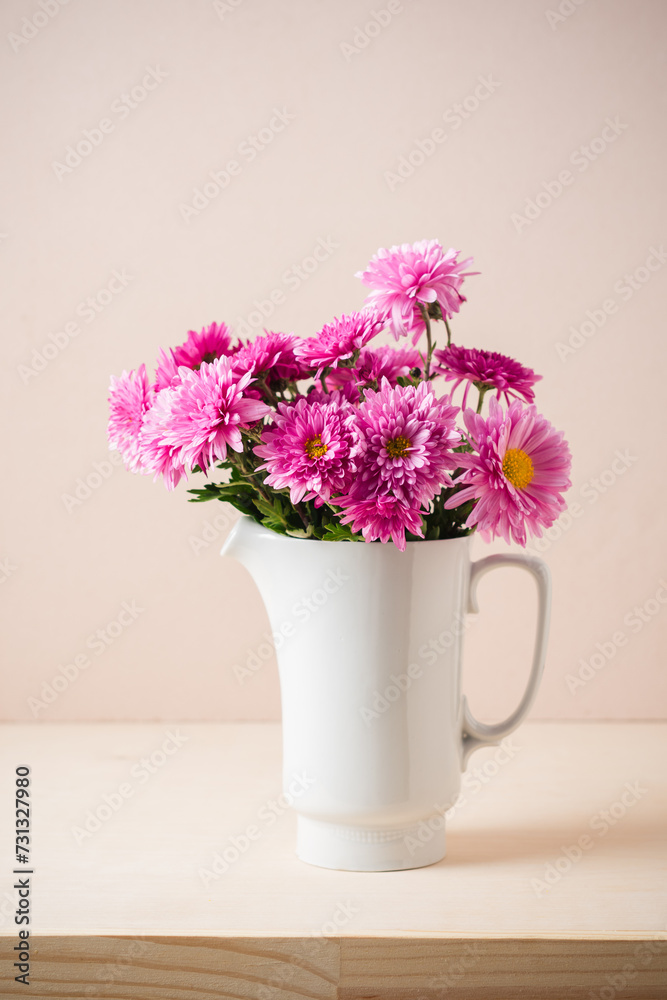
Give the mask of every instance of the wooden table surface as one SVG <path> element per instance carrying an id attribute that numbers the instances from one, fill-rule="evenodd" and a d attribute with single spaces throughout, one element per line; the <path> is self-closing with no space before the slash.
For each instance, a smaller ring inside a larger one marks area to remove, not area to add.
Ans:
<path id="1" fill-rule="evenodd" d="M 295 857 L 295 816 L 281 799 L 280 726 L 274 723 L 204 724 L 101 724 L 8 724 L 0 729 L 0 856 L 3 881 L 0 906 L 0 996 L 174 1000 L 329 998 L 409 1000 L 443 997 L 509 1000 L 516 998 L 667 999 L 667 725 L 658 723 L 527 723 L 503 747 L 482 750 L 472 757 L 459 802 L 447 819 L 447 858 L 434 866 L 395 873 L 338 873 L 304 864 Z M 30 986 L 14 983 L 12 948 L 17 944 L 13 798 L 15 767 L 30 765 L 32 802 L 31 963 Z"/>

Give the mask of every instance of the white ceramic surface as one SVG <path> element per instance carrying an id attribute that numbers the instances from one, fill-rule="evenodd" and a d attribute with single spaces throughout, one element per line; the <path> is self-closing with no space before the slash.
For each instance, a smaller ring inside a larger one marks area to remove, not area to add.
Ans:
<path id="1" fill-rule="evenodd" d="M 264 600 L 273 632 L 282 637 L 277 650 L 282 702 L 284 788 L 299 786 L 299 794 L 291 796 L 298 815 L 297 854 L 304 862 L 344 870 L 385 871 L 419 867 L 436 862 L 445 856 L 445 810 L 455 801 L 469 753 L 481 746 L 494 745 L 517 727 L 531 706 L 544 667 L 550 602 L 550 578 L 546 565 L 539 559 L 517 555 L 495 555 L 471 564 L 468 538 L 408 543 L 404 553 L 391 544 L 312 541 L 281 536 L 242 516 L 223 546 L 222 553 L 240 561 L 251 573 Z M 461 690 L 462 645 L 467 612 L 477 612 L 476 589 L 479 578 L 494 568 L 508 565 L 523 567 L 534 576 L 538 588 L 539 606 L 533 662 L 526 691 L 516 711 L 503 723 L 487 726 L 473 718 Z"/>

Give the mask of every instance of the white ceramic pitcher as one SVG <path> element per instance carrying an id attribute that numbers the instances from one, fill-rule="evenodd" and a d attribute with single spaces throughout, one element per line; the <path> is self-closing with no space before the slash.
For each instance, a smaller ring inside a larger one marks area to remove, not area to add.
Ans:
<path id="1" fill-rule="evenodd" d="M 521 555 L 493 555 L 472 564 L 469 556 L 470 538 L 408 542 L 404 553 L 391 544 L 296 539 L 279 535 L 243 515 L 227 539 L 221 552 L 238 560 L 250 571 L 265 602 L 273 634 L 282 638 L 277 652 L 282 702 L 284 786 L 305 771 L 310 785 L 293 804 L 298 814 L 297 854 L 303 861 L 326 868 L 363 871 L 386 871 L 420 867 L 439 861 L 446 854 L 443 809 L 457 800 L 460 776 L 470 753 L 481 746 L 495 745 L 518 726 L 532 705 L 544 666 L 550 603 L 550 575 L 542 560 Z M 477 612 L 476 587 L 482 575 L 501 566 L 519 566 L 532 574 L 538 587 L 539 603 L 533 661 L 526 691 L 516 711 L 502 723 L 488 726 L 474 719 L 461 692 L 462 639 L 466 612 Z M 418 852 L 412 846 L 424 825 L 437 816 L 436 831 Z"/>

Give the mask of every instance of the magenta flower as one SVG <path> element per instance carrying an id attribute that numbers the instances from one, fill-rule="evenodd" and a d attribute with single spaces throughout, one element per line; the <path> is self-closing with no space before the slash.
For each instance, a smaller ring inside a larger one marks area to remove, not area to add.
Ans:
<path id="1" fill-rule="evenodd" d="M 189 331 L 187 340 L 181 345 L 173 349 L 174 360 L 177 366 L 184 366 L 191 369 L 198 370 L 201 364 L 210 363 L 221 357 L 234 353 L 231 343 L 231 332 L 224 322 L 219 324 L 214 322 L 199 332 Z"/>
<path id="2" fill-rule="evenodd" d="M 300 338 L 293 334 L 289 334 L 266 331 L 264 335 L 257 336 L 254 340 L 242 347 L 233 355 L 232 362 L 233 370 L 239 375 L 249 371 L 258 377 L 265 376 L 268 382 L 276 380 L 296 381 L 310 375 L 310 370 L 297 356 L 297 352 L 303 342 Z"/>
<path id="3" fill-rule="evenodd" d="M 384 379 L 378 392 L 368 392 L 356 412 L 356 427 L 360 440 L 357 473 L 349 497 L 344 498 L 343 506 L 381 494 L 394 495 L 411 509 L 429 503 L 444 485 L 453 484 L 449 473 L 457 467 L 458 457 L 451 449 L 460 443 L 460 435 L 454 424 L 459 409 L 451 405 L 448 398 L 437 399 L 429 383 L 423 382 L 417 386 L 393 387 Z"/>
<path id="4" fill-rule="evenodd" d="M 337 401 L 340 406 L 346 403 L 356 407 L 359 401 L 360 393 L 355 383 L 348 381 L 342 381 L 339 387 L 335 388 L 330 391 L 325 392 L 322 388 L 320 383 L 314 383 L 307 391 L 307 397 L 308 402 L 328 403 L 332 401 Z M 329 382 L 329 376 L 326 376 L 326 381 Z"/>
<path id="5" fill-rule="evenodd" d="M 384 321 L 371 309 L 340 316 L 323 327 L 315 337 L 303 339 L 297 350 L 297 356 L 312 368 L 318 368 L 315 377 L 319 378 L 324 368 L 336 368 L 340 362 L 350 359 L 385 327 Z"/>
<path id="6" fill-rule="evenodd" d="M 417 369 L 423 378 L 423 362 L 417 349 L 407 346 L 396 347 L 383 345 L 376 347 L 367 346 L 361 350 L 354 368 L 336 368 L 326 375 L 327 385 L 338 386 L 353 383 L 362 387 L 374 383 L 379 384 L 384 377 L 392 386 L 396 385 L 399 377 L 408 377 L 413 370 Z"/>
<path id="7" fill-rule="evenodd" d="M 395 338 L 411 334 L 415 344 L 426 328 L 419 305 L 427 306 L 437 302 L 443 315 L 448 318 L 458 311 L 465 298 L 459 290 L 465 277 L 475 273 L 463 270 L 472 262 L 472 257 L 458 262 L 458 251 L 451 249 L 446 252 L 437 240 L 424 241 L 381 249 L 371 260 L 365 271 L 356 274 L 371 290 L 365 305 L 376 308 L 384 320 L 389 322 Z"/>
<path id="8" fill-rule="evenodd" d="M 154 403 L 146 415 L 140 434 L 141 463 L 143 472 L 154 475 L 154 481 L 161 475 L 168 490 L 173 490 L 186 475 L 181 446 L 167 442 L 167 432 L 173 418 L 173 407 L 180 388 L 176 385 L 172 388 L 165 388 L 158 392 Z"/>
<path id="9" fill-rule="evenodd" d="M 446 501 L 444 506 L 451 509 L 471 500 L 478 501 L 466 522 L 467 527 L 477 526 L 486 541 L 501 535 L 509 543 L 512 539 L 522 546 L 526 545 L 526 528 L 533 536 L 541 537 L 543 527 L 549 527 L 566 507 L 562 494 L 570 485 L 571 454 L 562 432 L 557 432 L 545 418 L 538 414 L 534 406 L 524 407 L 517 399 L 512 402 L 506 412 L 495 399 L 490 399 L 490 417 L 486 419 L 469 409 L 465 411 L 464 418 L 475 453 L 461 453 L 457 455 L 459 465 L 467 471 L 456 481 L 465 487 Z"/>
<path id="10" fill-rule="evenodd" d="M 203 365 L 198 371 L 179 366 L 180 385 L 160 391 L 156 399 L 162 404 L 151 420 L 151 439 L 153 448 L 171 448 L 182 466 L 198 467 L 205 471 L 216 461 L 225 461 L 228 447 L 237 452 L 243 451 L 241 430 L 263 417 L 270 409 L 263 401 L 245 397 L 244 390 L 253 379 L 249 372 L 239 378 L 234 375 L 230 360 L 224 357 Z"/>
<path id="11" fill-rule="evenodd" d="M 406 547 L 405 531 L 407 530 L 423 538 L 422 515 L 418 508 L 411 507 L 393 495 L 382 494 L 368 499 L 360 499 L 348 504 L 344 516 L 340 519 L 342 524 L 349 523 L 353 532 L 361 532 L 367 542 L 378 540 L 386 544 L 391 538 L 402 552 Z"/>
<path id="12" fill-rule="evenodd" d="M 469 390 L 472 384 L 496 390 L 498 399 L 503 395 L 508 405 L 511 397 L 520 397 L 530 404 L 534 401 L 533 385 L 543 377 L 509 357 L 499 353 L 461 347 L 453 344 L 443 349 L 434 351 L 434 357 L 439 362 L 435 370 L 444 376 L 447 381 L 455 381 L 452 392 L 463 382 L 467 382 L 462 402 L 462 409 L 465 409 Z"/>
<path id="13" fill-rule="evenodd" d="M 154 391 L 148 380 L 145 364 L 142 364 L 137 371 L 124 372 L 117 378 L 112 375 L 108 400 L 110 408 L 108 427 L 108 438 L 110 450 L 119 450 L 129 471 L 137 472 L 141 470 L 141 457 L 139 436 L 145 415 L 153 403 Z"/>
<path id="14" fill-rule="evenodd" d="M 303 500 L 315 499 L 316 507 L 349 487 L 354 470 L 353 460 L 356 442 L 353 424 L 353 409 L 338 393 L 333 393 L 328 402 L 312 402 L 303 396 L 292 404 L 280 403 L 273 415 L 274 424 L 264 429 L 263 443 L 255 447 L 254 452 L 266 461 L 257 468 L 268 471 L 266 484 L 276 489 L 289 489 L 291 502 L 295 504 Z"/>

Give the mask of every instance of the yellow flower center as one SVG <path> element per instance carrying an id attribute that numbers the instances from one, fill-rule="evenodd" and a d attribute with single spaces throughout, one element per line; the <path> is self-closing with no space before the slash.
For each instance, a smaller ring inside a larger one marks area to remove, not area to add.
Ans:
<path id="1" fill-rule="evenodd" d="M 528 486 L 532 481 L 534 477 L 534 468 L 533 463 L 529 455 L 521 449 L 509 449 L 506 453 L 503 462 L 502 471 L 506 478 L 517 488 L 522 489 Z"/>
<path id="2" fill-rule="evenodd" d="M 395 438 L 388 440 L 385 446 L 388 454 L 391 458 L 403 458 L 407 457 L 410 445 L 410 441 L 404 435 L 400 435 Z"/>
<path id="3" fill-rule="evenodd" d="M 313 459 L 321 457 L 326 453 L 328 449 L 326 444 L 323 444 L 321 435 L 317 435 L 307 439 L 304 445 L 304 449 L 309 458 Z"/>

